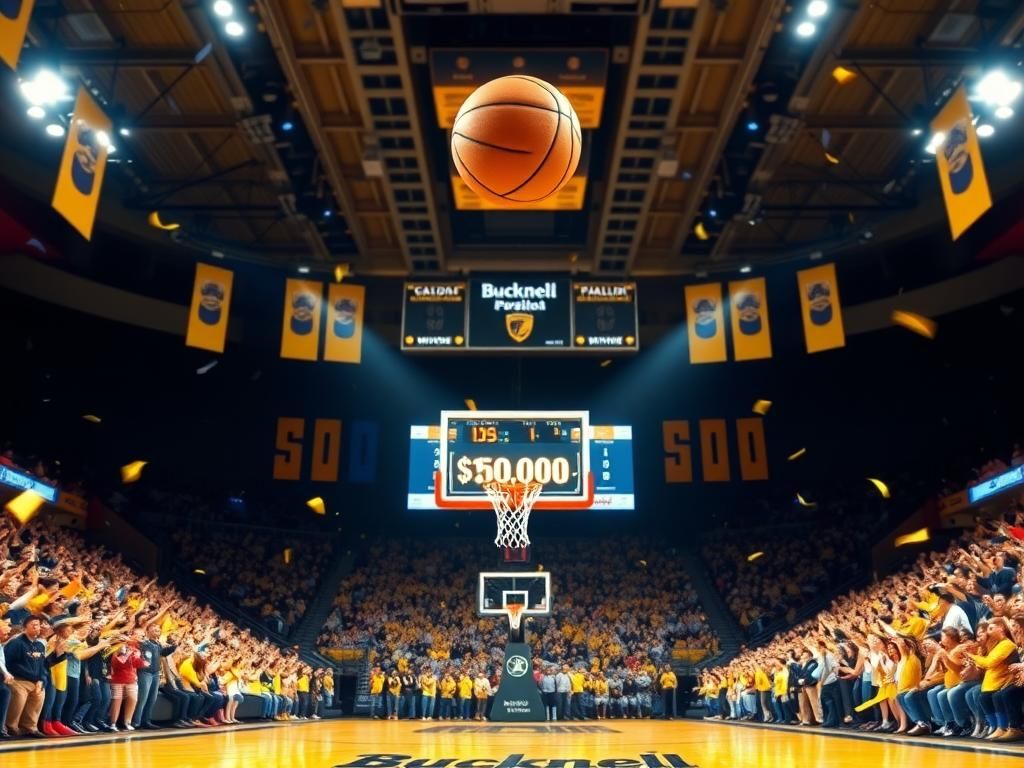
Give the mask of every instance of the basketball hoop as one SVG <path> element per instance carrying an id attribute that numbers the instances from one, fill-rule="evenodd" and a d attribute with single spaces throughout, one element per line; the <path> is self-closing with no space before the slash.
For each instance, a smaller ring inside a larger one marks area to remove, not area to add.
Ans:
<path id="1" fill-rule="evenodd" d="M 526 483 L 516 482 L 492 482 L 482 484 L 495 511 L 497 522 L 497 535 L 494 541 L 496 547 L 510 549 L 520 549 L 531 546 L 527 531 L 530 513 L 543 488 L 543 484 L 535 481 Z"/>
<path id="2" fill-rule="evenodd" d="M 510 604 L 505 607 L 508 617 L 510 629 L 513 632 L 518 632 L 520 628 L 525 605 L 521 604 Z"/>

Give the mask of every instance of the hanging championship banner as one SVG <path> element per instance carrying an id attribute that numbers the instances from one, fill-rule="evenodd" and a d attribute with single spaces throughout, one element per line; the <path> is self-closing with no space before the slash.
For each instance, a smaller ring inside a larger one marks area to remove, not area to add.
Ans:
<path id="1" fill-rule="evenodd" d="M 365 286 L 344 283 L 331 285 L 328 294 L 327 327 L 324 345 L 324 360 L 338 362 L 360 364 L 365 302 Z"/>
<path id="2" fill-rule="evenodd" d="M 839 292 L 834 263 L 814 268 L 798 271 L 797 275 L 806 345 L 808 353 L 813 353 L 845 346 L 845 336 Z"/>
<path id="3" fill-rule="evenodd" d="M 323 285 L 319 282 L 294 279 L 287 279 L 284 300 L 280 357 L 284 358 L 314 361 L 318 360 L 319 337 L 322 308 Z"/>
<path id="4" fill-rule="evenodd" d="M 732 281 L 728 284 L 734 358 L 737 361 L 772 358 L 772 350 L 767 300 L 766 283 L 765 278 L 755 278 L 746 280 Z"/>
<path id="5" fill-rule="evenodd" d="M 942 132 L 945 138 L 936 151 L 936 163 L 952 235 L 954 241 L 986 212 L 993 205 L 983 163 L 980 148 L 965 89 L 961 86 L 930 125 L 934 135 Z"/>
<path id="6" fill-rule="evenodd" d="M 0 58 L 13 70 L 17 69 L 20 54 L 23 48 L 35 0 L 0 0 Z"/>
<path id="7" fill-rule="evenodd" d="M 80 88 L 68 132 L 52 203 L 53 208 L 59 213 L 89 241 L 91 236 L 103 182 L 112 125 L 110 120 L 85 88 Z"/>
<path id="8" fill-rule="evenodd" d="M 229 319 L 233 278 L 233 271 L 201 263 L 197 263 L 185 345 L 220 353 L 224 351 Z"/>
<path id="9" fill-rule="evenodd" d="M 692 285 L 684 287 L 690 360 L 691 363 L 702 363 L 725 362 L 727 358 L 724 317 L 720 283 Z"/>

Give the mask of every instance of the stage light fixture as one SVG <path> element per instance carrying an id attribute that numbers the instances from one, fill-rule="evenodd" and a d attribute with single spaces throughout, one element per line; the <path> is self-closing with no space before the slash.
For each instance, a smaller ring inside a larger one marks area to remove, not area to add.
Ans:
<path id="1" fill-rule="evenodd" d="M 976 132 L 979 138 L 988 138 L 995 134 L 995 128 L 991 124 L 983 123 L 977 126 Z"/>
<path id="2" fill-rule="evenodd" d="M 305 265 L 302 265 L 297 268 L 298 273 L 301 274 L 309 274 L 310 272 L 310 267 Z"/>
<path id="3" fill-rule="evenodd" d="M 752 267 L 749 265 L 743 265 L 739 270 L 740 273 L 744 274 L 748 274 L 752 271 Z"/>
<path id="4" fill-rule="evenodd" d="M 49 69 L 44 68 L 39 70 L 33 78 L 28 80 L 22 80 L 18 85 L 23 96 L 32 106 L 54 106 L 59 103 L 73 100 L 69 84 L 57 74 Z"/>
<path id="5" fill-rule="evenodd" d="M 989 105 L 998 107 L 1009 106 L 1020 96 L 1022 89 L 1021 81 L 1010 79 L 1003 70 L 997 69 L 989 72 L 976 85 L 974 95 L 977 100 Z"/>
<path id="6" fill-rule="evenodd" d="M 823 17 L 829 12 L 829 4 L 824 0 L 812 0 L 808 5 L 806 11 L 809 18 L 815 19 Z"/>
<path id="7" fill-rule="evenodd" d="M 808 21 L 802 21 L 796 28 L 796 34 L 802 38 L 808 38 L 812 36 L 816 33 L 817 29 L 816 25 L 812 22 Z"/>
<path id="8" fill-rule="evenodd" d="M 50 137 L 59 138 L 65 136 L 65 128 L 61 125 L 57 123 L 51 123 L 46 126 L 46 132 Z"/>
<path id="9" fill-rule="evenodd" d="M 45 117 L 46 113 L 44 109 L 40 106 L 36 105 L 31 105 L 27 110 L 27 114 L 30 118 L 35 119 L 41 119 Z"/>
<path id="10" fill-rule="evenodd" d="M 213 10 L 216 15 L 222 18 L 230 18 L 234 13 L 234 5 L 228 0 L 216 0 L 213 5 Z"/>
<path id="11" fill-rule="evenodd" d="M 239 38 L 245 35 L 246 30 L 243 24 L 234 20 L 230 20 L 224 26 L 224 30 L 230 37 Z"/>
<path id="12" fill-rule="evenodd" d="M 1014 115 L 1014 111 L 1011 106 L 1006 105 L 1002 105 L 996 109 L 994 113 L 997 118 L 1002 120 L 1006 120 L 1010 118 Z"/>

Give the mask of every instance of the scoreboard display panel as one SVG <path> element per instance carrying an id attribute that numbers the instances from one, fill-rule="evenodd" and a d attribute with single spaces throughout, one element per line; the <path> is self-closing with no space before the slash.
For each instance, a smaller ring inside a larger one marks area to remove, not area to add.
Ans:
<path id="1" fill-rule="evenodd" d="M 458 349 L 466 347 L 466 282 L 409 282 L 404 285 L 405 294 L 403 306 L 402 335 L 401 349 Z"/>
<path id="2" fill-rule="evenodd" d="M 490 482 L 539 482 L 543 484 L 542 499 L 583 502 L 589 494 L 589 412 L 442 411 L 441 416 L 440 440 L 442 499 L 447 501 L 488 499 L 482 484 Z"/>
<path id="3" fill-rule="evenodd" d="M 635 283 L 611 282 L 580 282 L 573 285 L 574 348 L 614 350 L 638 350 L 638 325 Z"/>
<path id="4" fill-rule="evenodd" d="M 410 282 L 405 284 L 404 293 L 401 349 L 408 352 L 450 351 L 597 352 L 631 352 L 639 349 L 636 283 L 620 281 L 572 281 L 567 277 L 518 275 L 514 276 L 476 277 L 461 282 Z"/>

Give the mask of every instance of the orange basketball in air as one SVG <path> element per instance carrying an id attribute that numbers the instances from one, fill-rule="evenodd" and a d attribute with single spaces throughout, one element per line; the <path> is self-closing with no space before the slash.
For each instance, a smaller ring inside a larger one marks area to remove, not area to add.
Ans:
<path id="1" fill-rule="evenodd" d="M 569 101 L 557 88 L 538 78 L 520 75 L 512 75 L 493 80 L 481 86 L 468 97 L 457 114 L 452 129 L 451 151 L 455 166 L 465 183 L 486 200 L 508 207 L 537 202 L 556 193 L 574 174 L 580 159 L 582 137 L 579 121 Z"/>

